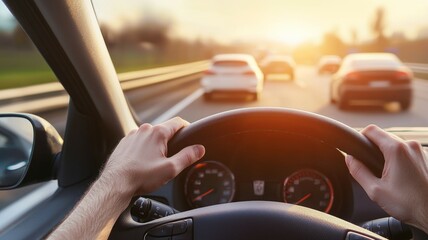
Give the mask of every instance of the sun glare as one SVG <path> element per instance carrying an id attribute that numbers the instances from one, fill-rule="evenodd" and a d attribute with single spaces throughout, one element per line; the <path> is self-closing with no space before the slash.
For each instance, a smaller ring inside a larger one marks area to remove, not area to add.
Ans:
<path id="1" fill-rule="evenodd" d="M 278 30 L 278 27 L 273 34 L 273 37 L 277 40 L 288 45 L 295 46 L 296 46 L 305 42 L 310 41 L 314 41 L 318 40 L 319 36 L 317 36 L 317 32 L 316 32 L 312 29 L 302 26 L 288 26 Z"/>
<path id="2" fill-rule="evenodd" d="M 278 37 L 278 40 L 286 44 L 294 46 L 298 45 L 306 41 L 307 41 L 306 37 L 304 36 L 292 33 L 286 33 L 288 34 L 283 34 Z"/>

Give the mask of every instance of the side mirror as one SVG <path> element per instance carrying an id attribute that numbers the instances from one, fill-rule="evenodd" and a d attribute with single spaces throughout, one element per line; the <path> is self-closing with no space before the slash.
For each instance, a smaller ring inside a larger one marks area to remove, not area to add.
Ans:
<path id="1" fill-rule="evenodd" d="M 55 160 L 62 147 L 63 140 L 51 124 L 39 117 L 34 115 L 28 114 L 2 113 L 0 116 L 0 189 L 10 189 L 15 188 L 33 183 L 50 180 L 55 178 Z"/>

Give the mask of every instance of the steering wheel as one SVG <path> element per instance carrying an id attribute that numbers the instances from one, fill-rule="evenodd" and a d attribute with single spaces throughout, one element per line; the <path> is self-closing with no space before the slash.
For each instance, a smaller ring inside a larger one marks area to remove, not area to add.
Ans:
<path id="1" fill-rule="evenodd" d="M 169 239 L 194 239 L 198 240 L 225 239 L 326 239 L 334 240 L 345 239 L 381 239 L 378 235 L 336 217 L 304 207 L 284 203 L 261 201 L 250 201 L 248 202 L 237 202 L 200 208 L 172 215 L 147 223 L 137 223 L 132 220 L 129 214 L 120 219 L 122 228 L 120 232 L 120 237 L 132 238 L 138 236 L 147 239 L 161 239 L 166 236 L 173 236 Z M 382 172 L 384 162 L 383 155 L 377 147 L 364 136 L 355 130 L 335 120 L 319 115 L 303 111 L 283 108 L 249 108 L 230 111 L 216 114 L 195 122 L 180 131 L 169 141 L 168 154 L 173 155 L 183 148 L 190 145 L 207 143 L 211 140 L 233 134 L 247 133 L 252 131 L 281 132 L 290 137 L 292 142 L 292 137 L 298 135 L 317 140 L 327 145 L 360 159 L 375 175 L 380 176 Z"/>

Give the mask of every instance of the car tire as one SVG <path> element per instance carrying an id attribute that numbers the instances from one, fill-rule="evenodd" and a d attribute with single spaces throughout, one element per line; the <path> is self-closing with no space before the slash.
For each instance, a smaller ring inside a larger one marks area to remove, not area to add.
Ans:
<path id="1" fill-rule="evenodd" d="M 204 95 L 203 96 L 205 101 L 207 101 L 211 100 L 212 96 L 212 94 L 210 93 L 204 93 Z"/>
<path id="2" fill-rule="evenodd" d="M 346 99 L 342 98 L 337 101 L 338 105 L 338 108 L 341 110 L 346 110 L 348 107 L 348 101 Z"/>
<path id="3" fill-rule="evenodd" d="M 333 88 L 331 83 L 330 85 L 330 89 L 329 93 L 330 99 L 330 103 L 334 104 L 338 102 L 333 98 Z"/>
<path id="4" fill-rule="evenodd" d="M 411 100 L 407 99 L 407 100 L 400 101 L 400 106 L 402 111 L 406 111 L 409 110 L 410 106 L 411 108 Z"/>
<path id="5" fill-rule="evenodd" d="M 253 101 L 257 101 L 259 98 L 259 94 L 257 93 L 253 93 L 252 95 L 252 99 Z"/>

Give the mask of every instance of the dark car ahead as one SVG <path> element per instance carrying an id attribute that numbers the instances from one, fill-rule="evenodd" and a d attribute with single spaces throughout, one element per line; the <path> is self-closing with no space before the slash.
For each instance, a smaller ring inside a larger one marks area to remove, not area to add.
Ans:
<path id="1" fill-rule="evenodd" d="M 367 104 L 395 102 L 399 102 L 402 110 L 406 110 L 411 106 L 412 98 L 412 84 L 413 74 L 410 69 L 403 64 L 394 54 L 386 53 L 358 53 L 348 55 L 344 60 L 339 70 L 332 78 L 330 89 L 330 98 L 332 103 L 337 103 L 338 107 L 343 109 L 352 104 Z"/>

